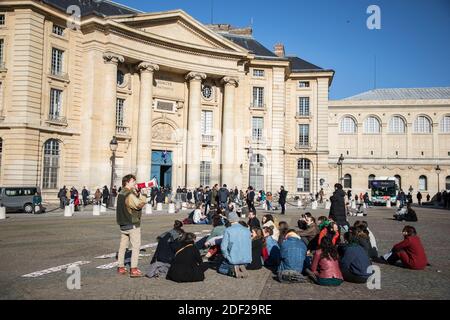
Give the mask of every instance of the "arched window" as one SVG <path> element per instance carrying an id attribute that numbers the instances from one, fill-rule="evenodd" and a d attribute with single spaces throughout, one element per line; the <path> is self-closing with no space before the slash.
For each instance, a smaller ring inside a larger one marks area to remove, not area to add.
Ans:
<path id="1" fill-rule="evenodd" d="M 450 176 L 447 176 L 446 179 L 446 190 L 449 191 L 450 189 Z"/>
<path id="2" fill-rule="evenodd" d="M 372 174 L 370 176 L 369 174 L 368 181 L 368 188 L 371 189 L 372 185 L 371 187 L 371 183 L 374 179 L 375 181 L 376 176 Z"/>
<path id="3" fill-rule="evenodd" d="M 43 179 L 43 189 L 57 189 L 58 185 L 58 175 L 60 160 L 60 148 L 59 143 L 56 139 L 51 139 L 46 141 L 44 145 L 44 156 Z"/>
<path id="4" fill-rule="evenodd" d="M 425 116 L 418 116 L 414 123 L 414 132 L 417 133 L 430 133 L 432 132 L 432 128 L 431 121 Z"/>
<path id="5" fill-rule="evenodd" d="M 402 189 L 401 177 L 402 176 L 398 175 L 393 176 L 397 179 L 398 187 L 400 189 Z"/>
<path id="6" fill-rule="evenodd" d="M 427 185 L 427 177 L 423 175 L 419 177 L 419 191 L 424 191 L 428 190 Z"/>
<path id="7" fill-rule="evenodd" d="M 379 120 L 375 117 L 373 116 L 369 116 L 364 122 L 364 133 L 375 134 L 377 134 L 381 132 L 381 128 Z"/>
<path id="8" fill-rule="evenodd" d="M 349 134 L 353 134 L 357 132 L 357 128 L 356 123 L 354 119 L 348 116 L 342 119 L 340 125 L 340 132 L 342 133 Z"/>
<path id="9" fill-rule="evenodd" d="M 264 158 L 262 155 L 258 154 L 254 154 L 251 159 L 250 166 L 250 186 L 253 186 L 257 191 L 262 190 L 264 190 Z"/>
<path id="10" fill-rule="evenodd" d="M 443 117 L 441 121 L 441 132 L 444 133 L 450 133 L 450 116 L 447 115 Z"/>
<path id="11" fill-rule="evenodd" d="M 395 116 L 391 118 L 389 124 L 389 133 L 400 134 L 404 134 L 406 131 L 406 126 L 404 121 L 401 117 L 397 116 Z"/>
<path id="12" fill-rule="evenodd" d="M 352 187 L 352 176 L 350 174 L 346 174 L 343 179 L 343 187 L 349 189 L 353 188 Z"/>
<path id="13" fill-rule="evenodd" d="M 311 161 L 307 159 L 299 159 L 298 161 L 297 182 L 297 192 L 311 192 Z"/>

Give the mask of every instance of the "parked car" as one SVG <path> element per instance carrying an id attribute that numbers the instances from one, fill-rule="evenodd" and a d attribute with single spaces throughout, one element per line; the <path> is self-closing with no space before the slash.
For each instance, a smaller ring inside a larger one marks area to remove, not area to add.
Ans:
<path id="1" fill-rule="evenodd" d="M 4 206 L 7 212 L 13 212 L 22 211 L 28 214 L 33 213 L 33 197 L 37 191 L 40 193 L 40 188 L 36 187 L 0 187 L 0 206 Z M 45 208 L 42 212 L 45 211 Z"/>

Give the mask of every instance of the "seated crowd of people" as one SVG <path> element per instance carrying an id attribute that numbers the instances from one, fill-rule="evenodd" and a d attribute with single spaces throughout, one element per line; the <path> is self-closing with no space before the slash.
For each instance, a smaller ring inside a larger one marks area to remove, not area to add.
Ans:
<path id="1" fill-rule="evenodd" d="M 403 230 L 403 241 L 393 247 L 390 253 L 379 257 L 376 239 L 365 221 L 356 221 L 353 226 L 343 229 L 330 217 L 323 216 L 316 219 L 309 213 L 302 215 L 295 228 L 290 227 L 285 221 L 278 222 L 272 214 L 266 214 L 259 220 L 255 212 L 250 211 L 248 221 L 242 221 L 236 211 L 236 207 L 232 204 L 225 210 L 220 207 L 209 211 L 208 215 L 204 215 L 203 205 L 199 204 L 192 216 L 193 222 L 201 224 L 212 224 L 213 228 L 209 235 L 197 241 L 195 234 L 183 231 L 183 222 L 175 221 L 174 228 L 158 237 L 158 244 L 146 277 L 162 277 L 177 282 L 196 282 L 205 280 L 205 271 L 209 268 L 215 268 L 219 274 L 239 278 L 249 277 L 249 271 L 259 270 L 264 267 L 272 271 L 277 280 L 284 283 L 301 283 L 309 280 L 319 285 L 328 286 L 338 286 L 344 282 L 365 283 L 371 275 L 370 268 L 372 262 L 395 264 L 400 261 L 404 267 L 416 270 L 423 270 L 428 264 L 425 251 L 414 227 L 406 226 Z"/>

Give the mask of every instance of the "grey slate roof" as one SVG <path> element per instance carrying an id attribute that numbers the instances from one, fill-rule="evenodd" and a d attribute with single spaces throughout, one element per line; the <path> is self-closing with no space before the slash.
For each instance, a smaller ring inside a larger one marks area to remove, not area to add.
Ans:
<path id="1" fill-rule="evenodd" d="M 291 62 L 291 69 L 294 73 L 296 71 L 313 70 L 322 70 L 322 68 L 317 66 L 302 59 L 294 56 L 287 57 L 290 62 Z"/>
<path id="2" fill-rule="evenodd" d="M 106 16 L 121 15 L 136 14 L 142 12 L 114 2 L 106 0 L 39 0 L 42 2 L 49 5 L 61 10 L 65 12 L 69 6 L 74 5 L 79 6 L 81 10 L 81 16 L 95 15 L 104 17 Z"/>
<path id="3" fill-rule="evenodd" d="M 278 58 L 274 53 L 265 47 L 263 45 L 253 38 L 249 36 L 236 35 L 227 33 L 222 33 L 218 32 L 220 35 L 249 51 L 253 53 L 258 56 L 261 56 Z"/>
<path id="4" fill-rule="evenodd" d="M 450 87 L 432 87 L 428 88 L 400 88 L 378 89 L 371 90 L 360 94 L 343 99 L 345 101 L 372 100 L 405 100 L 438 99 L 450 99 Z"/>

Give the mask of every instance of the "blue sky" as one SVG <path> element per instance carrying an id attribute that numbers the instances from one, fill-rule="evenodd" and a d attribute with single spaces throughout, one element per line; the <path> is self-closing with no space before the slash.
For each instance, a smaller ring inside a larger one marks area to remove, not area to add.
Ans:
<path id="1" fill-rule="evenodd" d="M 202 23 L 211 23 L 211 4 L 214 3 L 213 23 L 228 23 L 239 27 L 250 26 L 253 19 L 254 37 L 272 51 L 274 43 L 280 42 L 284 43 L 287 54 L 296 55 L 323 68 L 335 69 L 336 73 L 330 92 L 331 99 L 339 99 L 363 92 L 374 88 L 375 56 L 377 63 L 376 88 L 450 86 L 450 0 L 314 0 L 280 0 L 276 1 L 254 0 L 117 0 L 115 1 L 143 11 L 151 12 L 175 9 L 182 9 Z M 370 15 L 366 13 L 368 6 L 374 4 L 381 8 L 381 30 L 369 30 L 366 25 L 366 21 Z"/>

